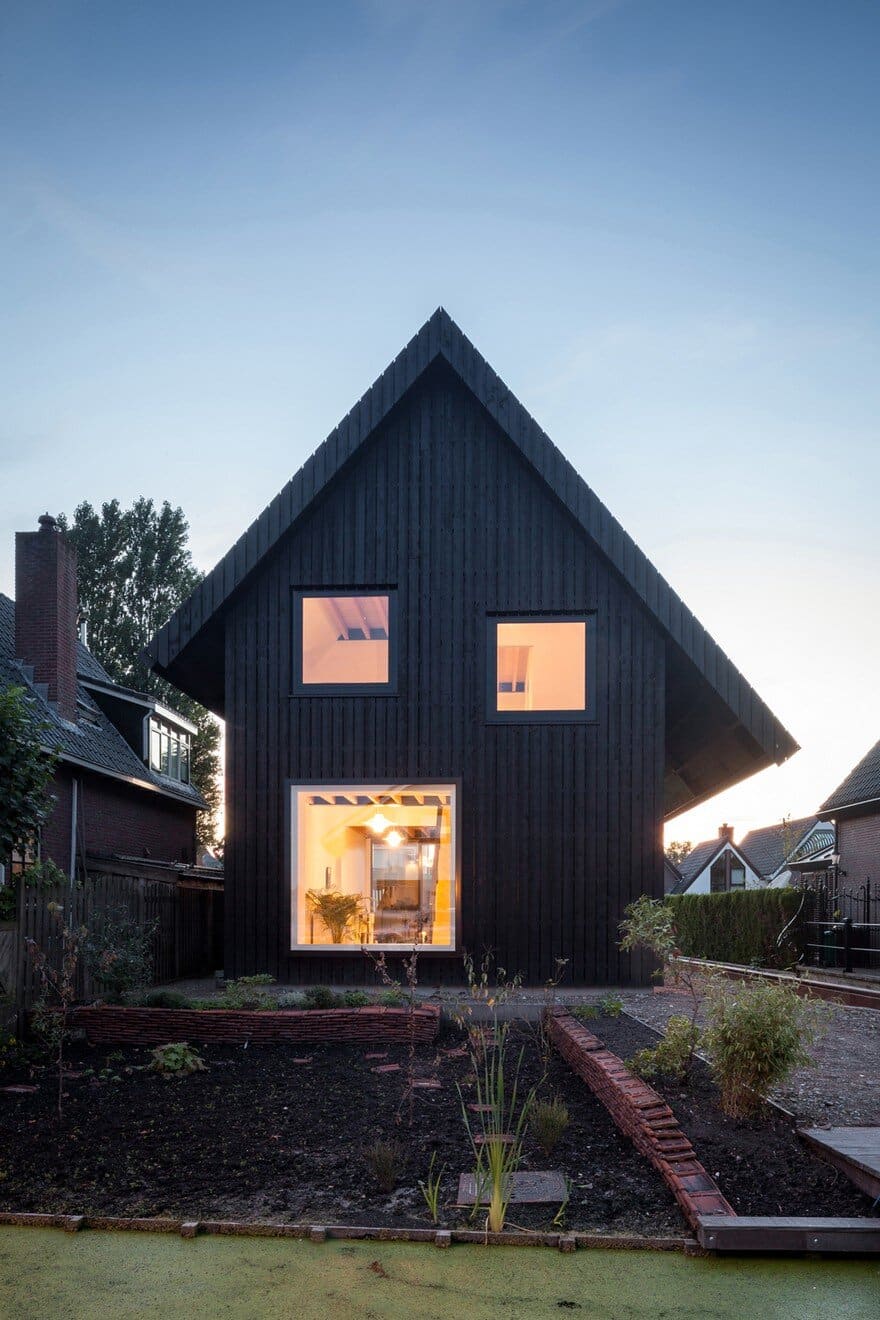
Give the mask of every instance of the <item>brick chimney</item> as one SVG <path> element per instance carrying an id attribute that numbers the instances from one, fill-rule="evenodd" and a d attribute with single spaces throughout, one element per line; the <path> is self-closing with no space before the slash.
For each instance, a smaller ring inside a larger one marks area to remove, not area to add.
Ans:
<path id="1" fill-rule="evenodd" d="M 724 823 L 719 828 L 718 834 L 720 839 L 733 843 L 734 839 L 734 827 Z"/>
<path id="2" fill-rule="evenodd" d="M 49 701 L 54 702 L 63 718 L 75 723 L 77 714 L 76 695 L 77 588 L 75 551 L 48 513 L 38 518 L 40 531 L 16 533 L 15 592 L 15 656 L 21 662 L 32 667 L 34 684 L 46 684 Z"/>

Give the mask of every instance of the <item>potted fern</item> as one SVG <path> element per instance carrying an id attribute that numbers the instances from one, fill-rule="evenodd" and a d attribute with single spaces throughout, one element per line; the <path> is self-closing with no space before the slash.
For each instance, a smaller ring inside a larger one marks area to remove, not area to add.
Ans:
<path id="1" fill-rule="evenodd" d="M 344 894 L 334 890 L 310 890 L 306 893 L 315 913 L 329 931 L 332 944 L 341 944 L 346 932 L 352 923 L 362 912 L 362 900 L 358 895 Z"/>

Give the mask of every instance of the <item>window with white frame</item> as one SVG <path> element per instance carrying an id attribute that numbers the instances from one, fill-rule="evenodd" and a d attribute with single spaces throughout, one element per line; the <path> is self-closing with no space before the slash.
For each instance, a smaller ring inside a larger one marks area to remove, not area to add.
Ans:
<path id="1" fill-rule="evenodd" d="M 456 790 L 453 784 L 296 785 L 291 788 L 292 948 L 422 948 L 455 950 L 456 897 Z"/>

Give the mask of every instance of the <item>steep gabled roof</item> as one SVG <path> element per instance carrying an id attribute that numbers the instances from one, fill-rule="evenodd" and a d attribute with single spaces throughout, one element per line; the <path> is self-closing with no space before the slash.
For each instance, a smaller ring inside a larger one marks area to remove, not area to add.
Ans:
<path id="1" fill-rule="evenodd" d="M 640 600 L 667 638 L 667 809 L 671 816 L 767 765 L 784 761 L 799 746 L 616 520 L 442 308 L 437 311 L 144 649 L 143 659 L 159 673 L 219 714 L 224 704 L 222 618 L 225 605 L 426 371 L 440 361 L 454 372 Z"/>
<path id="2" fill-rule="evenodd" d="M 770 826 L 753 829 L 744 836 L 742 843 L 758 874 L 768 880 L 795 851 L 817 823 L 818 817 L 810 816 L 793 820 L 784 820 Z"/>
<path id="3" fill-rule="evenodd" d="M 28 670 L 16 661 L 14 653 L 15 602 L 0 592 L 0 684 L 25 688 L 35 727 L 42 726 L 41 741 L 68 763 L 171 797 L 195 808 L 203 808 L 206 804 L 197 789 L 156 772 L 139 757 L 112 722 L 95 702 L 87 685 L 100 685 L 112 691 L 117 689 L 101 665 L 80 641 L 77 645 L 77 698 L 78 718 L 75 724 L 64 719 L 30 678 Z"/>
<path id="4" fill-rule="evenodd" d="M 719 837 L 697 843 L 678 866 L 681 878 L 680 883 L 670 892 L 675 893 L 683 893 L 695 879 L 725 846 L 728 840 Z"/>
<path id="5" fill-rule="evenodd" d="M 750 869 L 757 875 L 761 874 L 750 855 L 747 855 L 743 847 L 726 838 L 719 837 L 697 844 L 680 864 L 681 880 L 669 893 L 680 894 L 686 892 L 695 880 L 725 849 L 729 849 Z"/>
<path id="6" fill-rule="evenodd" d="M 846 777 L 823 804 L 820 813 L 832 813 L 850 807 L 865 805 L 876 802 L 880 807 L 880 740 L 874 746 Z"/>

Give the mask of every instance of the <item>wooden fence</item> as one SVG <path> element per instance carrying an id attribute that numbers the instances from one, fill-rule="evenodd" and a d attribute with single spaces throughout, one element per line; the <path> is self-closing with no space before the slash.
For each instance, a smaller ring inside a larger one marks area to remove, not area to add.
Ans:
<path id="1" fill-rule="evenodd" d="M 196 875 L 190 870 L 162 874 L 155 868 L 126 863 L 124 871 L 104 863 L 89 863 L 75 885 L 20 889 L 12 992 L 21 1011 L 29 1009 L 40 996 L 40 980 L 28 951 L 30 940 L 46 952 L 53 966 L 60 966 L 63 925 L 96 930 L 107 916 L 125 914 L 142 929 L 154 928 L 151 950 L 153 984 L 181 978 L 210 975 L 222 965 L 223 885 L 215 875 Z M 77 997 L 87 1002 L 103 993 L 81 961 L 77 971 Z"/>

